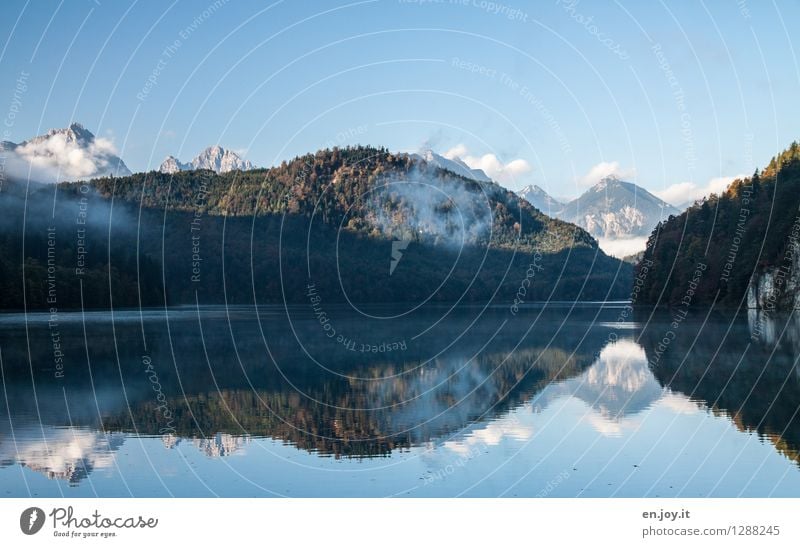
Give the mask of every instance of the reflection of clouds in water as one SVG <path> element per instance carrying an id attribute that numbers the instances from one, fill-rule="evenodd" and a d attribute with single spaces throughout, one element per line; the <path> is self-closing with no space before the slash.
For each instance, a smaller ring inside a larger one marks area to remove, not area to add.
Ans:
<path id="1" fill-rule="evenodd" d="M 616 343 L 607 345 L 602 351 L 597 361 L 586 373 L 585 380 L 588 384 L 595 386 L 611 387 L 618 388 L 627 393 L 632 393 L 640 390 L 650 381 L 654 382 L 655 380 L 647 367 L 647 359 L 644 349 L 634 342 L 627 340 L 621 340 Z"/>
<path id="2" fill-rule="evenodd" d="M 250 436 L 237 436 L 225 433 L 218 433 L 213 436 L 205 438 L 192 438 L 191 441 L 196 448 L 207 456 L 213 458 L 229 456 L 243 449 L 251 440 Z M 165 448 L 170 449 L 176 448 L 183 439 L 173 434 L 168 434 L 161 437 L 162 442 Z"/>
<path id="3" fill-rule="evenodd" d="M 480 416 L 493 414 L 492 410 L 517 380 L 508 373 L 516 367 L 523 371 L 539 354 L 520 352 L 512 355 L 470 359 L 460 356 L 437 358 L 414 374 L 397 375 L 379 382 L 352 382 L 353 391 L 357 396 L 352 400 L 363 401 L 366 406 L 387 408 L 386 412 L 376 413 L 381 424 L 382 430 L 393 434 L 400 431 L 416 443 L 423 443 L 434 437 L 461 430 Z M 493 426 L 494 421 L 482 422 L 474 427 Z M 398 372 L 393 369 L 384 369 L 384 372 Z M 492 435 L 488 430 L 482 435 Z"/>
<path id="4" fill-rule="evenodd" d="M 601 435 L 615 437 L 623 435 L 625 431 L 635 430 L 641 425 L 637 415 L 661 402 L 667 394 L 673 399 L 679 397 L 664 390 L 649 368 L 646 354 L 642 346 L 631 340 L 621 339 L 605 346 L 593 364 L 582 374 L 574 378 L 547 386 L 534 400 L 536 408 L 545 408 L 559 399 L 572 398 L 579 400 L 588 407 L 583 420 Z"/>
<path id="5" fill-rule="evenodd" d="M 29 428 L 14 431 L 14 437 L 6 433 L 0 444 L 0 466 L 5 467 L 18 464 L 43 474 L 52 479 L 64 479 L 76 484 L 96 469 L 110 468 L 114 461 L 114 453 L 124 444 L 125 436 L 121 434 L 107 434 L 80 429 L 45 427 L 44 430 Z"/>
<path id="6" fill-rule="evenodd" d="M 586 416 L 585 421 L 591 425 L 593 429 L 605 437 L 621 437 L 625 430 L 635 430 L 640 426 L 640 421 L 636 418 L 628 417 L 620 419 L 612 419 L 593 411 Z"/>
<path id="7" fill-rule="evenodd" d="M 161 438 L 163 444 L 166 449 L 173 449 L 179 444 L 181 439 L 177 436 L 173 434 L 164 434 Z"/>
<path id="8" fill-rule="evenodd" d="M 576 399 L 588 407 L 582 419 L 603 436 L 620 436 L 626 431 L 636 430 L 640 425 L 639 413 L 659 403 L 686 412 L 695 403 L 681 402 L 682 396 L 665 390 L 650 371 L 644 349 L 632 340 L 621 339 L 604 347 L 593 364 L 580 375 L 564 381 L 549 384 L 526 405 L 486 424 L 476 424 L 458 438 L 444 443 L 445 447 L 461 455 L 471 453 L 475 446 L 493 446 L 508 440 L 527 442 L 533 435 L 533 423 L 522 423 L 520 417 L 530 416 L 566 398 Z"/>
<path id="9" fill-rule="evenodd" d="M 18 464 L 40 473 L 52 479 L 64 479 L 73 484 L 77 484 L 95 470 L 112 468 L 114 462 L 115 454 L 126 440 L 126 434 L 98 432 L 75 428 L 45 427 L 43 432 L 40 428 L 27 427 L 15 429 L 13 438 L 9 431 L 0 435 L 0 468 Z M 192 445 L 211 458 L 228 456 L 239 451 L 250 442 L 250 437 L 219 433 L 210 438 L 191 438 Z M 176 448 L 182 439 L 174 435 L 163 435 L 161 441 L 167 449 Z"/>
<path id="10" fill-rule="evenodd" d="M 443 446 L 451 451 L 461 455 L 471 454 L 474 446 L 496 446 L 507 440 L 522 442 L 529 440 L 533 435 L 534 430 L 531 424 L 523 424 L 519 418 L 520 411 L 515 411 L 488 423 L 482 424 L 482 427 L 472 429 L 468 434 L 459 439 L 445 442 Z"/>
<path id="11" fill-rule="evenodd" d="M 673 414 L 689 415 L 698 413 L 701 409 L 701 405 L 697 402 L 692 400 L 683 394 L 674 392 L 667 390 L 655 406 L 660 406 L 669 409 Z"/>
<path id="12" fill-rule="evenodd" d="M 640 427 L 641 420 L 637 417 L 640 413 L 650 408 L 659 407 L 666 409 L 675 414 L 687 415 L 697 413 L 700 409 L 697 403 L 680 393 L 663 388 L 650 370 L 644 348 L 631 340 L 620 340 L 615 343 L 607 345 L 602 351 L 597 361 L 582 376 L 565 383 L 575 385 L 573 395 L 579 398 L 592 408 L 585 420 L 601 435 L 611 437 L 620 437 L 627 431 L 634 431 Z"/>

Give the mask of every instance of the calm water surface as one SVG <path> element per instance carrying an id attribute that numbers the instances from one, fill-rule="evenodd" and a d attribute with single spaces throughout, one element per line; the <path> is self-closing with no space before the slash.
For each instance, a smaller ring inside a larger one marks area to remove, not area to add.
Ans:
<path id="1" fill-rule="evenodd" d="M 627 311 L 622 304 L 553 305 L 527 307 L 515 315 L 503 308 L 438 307 L 422 310 L 352 309 L 268 308 L 181 308 L 158 311 L 60 313 L 51 324 L 49 314 L 0 315 L 0 359 L 3 390 L 0 394 L 0 491 L 5 496 L 666 496 L 800 496 L 800 371 L 800 321 L 792 317 L 701 312 L 676 324 L 667 312 Z"/>

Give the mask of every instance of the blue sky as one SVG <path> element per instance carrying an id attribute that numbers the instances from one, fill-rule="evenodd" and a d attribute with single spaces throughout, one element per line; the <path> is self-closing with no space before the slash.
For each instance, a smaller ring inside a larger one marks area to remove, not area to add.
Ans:
<path id="1" fill-rule="evenodd" d="M 104 0 L 23 2 L 5 0 L 0 21 L 0 108 L 8 111 L 16 95 L 17 107 L 3 138 L 18 142 L 75 120 L 112 141 L 132 171 L 156 168 L 168 153 L 187 161 L 206 146 L 217 143 L 238 151 L 262 167 L 333 144 L 373 144 L 407 152 L 425 146 L 466 157 L 470 164 L 485 167 L 512 190 L 534 182 L 556 196 L 574 196 L 605 173 L 615 172 L 675 202 L 684 201 L 734 175 L 751 172 L 800 135 L 800 38 L 789 30 L 800 17 L 798 2 L 709 1 L 649 2 L 489 2 L 485 0 L 326 2 L 257 2 L 225 0 L 115 2 Z M 24 93 L 15 83 L 24 75 Z"/>

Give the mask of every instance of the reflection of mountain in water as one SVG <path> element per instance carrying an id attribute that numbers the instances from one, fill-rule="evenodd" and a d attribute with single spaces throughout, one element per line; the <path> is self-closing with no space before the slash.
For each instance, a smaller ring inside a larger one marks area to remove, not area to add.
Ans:
<path id="1" fill-rule="evenodd" d="M 663 390 L 648 368 L 645 352 L 639 345 L 629 340 L 621 340 L 616 343 L 607 345 L 600 354 L 593 366 L 580 377 L 567 382 L 575 386 L 573 394 L 598 411 L 602 417 L 613 420 L 619 419 L 627 415 L 636 414 L 646 409 L 663 395 Z"/>
<path id="2" fill-rule="evenodd" d="M 744 317 L 714 316 L 708 322 L 701 318 L 687 320 L 655 364 L 659 344 L 670 329 L 669 318 L 657 315 L 640 334 L 640 342 L 649 356 L 655 376 L 661 384 L 703 403 L 715 414 L 727 416 L 741 431 L 755 431 L 789 458 L 800 463 L 800 378 L 796 361 L 800 336 L 800 322 L 792 315 L 767 316 L 762 313 L 749 313 Z"/>
<path id="3" fill-rule="evenodd" d="M 72 485 L 76 485 L 97 469 L 107 469 L 114 465 L 115 454 L 122 446 L 126 439 L 126 433 L 105 433 L 78 428 L 47 426 L 43 428 L 27 426 L 21 429 L 14 429 L 13 433 L 6 427 L 0 434 L 0 467 L 6 467 L 17 464 L 43 474 L 49 478 L 66 480 Z M 191 438 L 191 443 L 197 450 L 211 458 L 229 456 L 245 447 L 250 441 L 250 436 L 235 436 L 224 433 L 218 433 L 208 438 Z M 173 435 L 166 435 L 162 437 L 165 448 L 175 448 L 183 439 Z"/>
<path id="4" fill-rule="evenodd" d="M 600 432 L 610 435 L 618 435 L 626 420 L 647 409 L 668 394 L 656 380 L 648 367 L 644 349 L 631 340 L 621 339 L 604 347 L 591 367 L 576 377 L 549 386 L 533 400 L 535 408 L 545 408 L 555 399 L 567 396 L 579 399 L 587 405 L 592 412 L 586 418 Z"/>
<path id="5" fill-rule="evenodd" d="M 586 357 L 572 357 L 560 350 L 530 348 L 510 354 L 479 355 L 471 361 L 457 357 L 437 359 L 418 369 L 415 362 L 402 365 L 379 364 L 358 370 L 362 376 L 384 378 L 380 380 L 357 380 L 339 377 L 320 377 L 317 382 L 302 385 L 303 395 L 285 385 L 280 389 L 237 389 L 171 398 L 168 403 L 175 416 L 174 424 L 179 435 L 194 436 L 222 431 L 277 438 L 317 453 L 359 457 L 385 455 L 394 450 L 422 444 L 438 437 L 461 429 L 473 421 L 490 419 L 521 403 L 554 380 L 573 376 L 591 363 Z M 147 401 L 133 408 L 133 418 L 139 430 L 152 431 L 158 424 L 157 402 Z M 131 430 L 133 424 L 126 413 L 104 418 L 104 426 L 116 430 Z"/>
<path id="6" fill-rule="evenodd" d="M 216 457 L 229 456 L 243 448 L 250 440 L 250 436 L 235 436 L 224 433 L 216 433 L 213 437 L 207 438 L 196 438 L 192 439 L 193 444 L 202 452 L 210 457 Z"/>
<path id="7" fill-rule="evenodd" d="M 634 342 L 631 338 L 608 343 L 614 311 L 595 314 L 560 309 L 503 323 L 506 316 L 490 314 L 474 324 L 471 317 L 454 317 L 422 337 L 413 337 L 424 328 L 410 320 L 386 329 L 381 322 L 331 316 L 338 330 L 379 341 L 406 340 L 407 351 L 376 353 L 355 352 L 320 335 L 319 322 L 300 317 L 293 321 L 294 333 L 287 333 L 284 318 L 255 320 L 252 314 L 234 315 L 229 328 L 226 316 L 205 315 L 202 339 L 195 319 L 174 314 L 170 322 L 171 341 L 163 322 L 156 317 L 144 322 L 150 358 L 165 398 L 160 403 L 143 364 L 138 321 L 116 323 L 116 338 L 104 321 L 88 323 L 93 386 L 87 379 L 82 325 L 61 324 L 66 358 L 64 379 L 54 380 L 46 323 L 29 323 L 37 400 L 33 394 L 25 344 L 11 345 L 14 333 L 0 329 L 7 400 L 0 401 L 0 414 L 9 406 L 14 414 L 0 418 L 0 423 L 13 424 L 17 437 L 16 450 L 9 431 L 0 432 L 0 456 L 4 465 L 19 463 L 52 476 L 78 481 L 93 469 L 108 466 L 126 434 L 162 435 L 164 426 L 174 426 L 174 434 L 160 436 L 167 449 L 186 441 L 210 457 L 227 456 L 243 449 L 252 437 L 270 437 L 317 454 L 344 457 L 384 456 L 416 445 L 443 444 L 456 451 L 469 449 L 468 441 L 494 445 L 504 438 L 530 440 L 533 430 L 512 419 L 516 408 L 542 409 L 567 396 L 581 400 L 588 409 L 586 420 L 604 435 L 617 435 L 637 425 L 637 415 L 658 404 L 678 413 L 696 412 L 704 406 L 731 419 L 741 430 L 755 430 L 790 458 L 797 460 L 800 432 L 796 415 L 800 390 L 792 349 L 798 338 L 798 322 L 762 318 L 763 328 L 751 339 L 753 318 L 735 320 L 727 336 L 727 318 L 717 317 L 703 325 L 687 321 L 657 364 L 653 363 L 654 350 L 670 320 L 656 314 Z M 31 425 L 30 416 L 41 415 L 45 431 Z M 571 314 L 567 328 L 559 328 L 566 314 Z M 169 425 L 159 406 L 170 409 Z M 86 428 L 116 433 L 101 434 Z"/>
<path id="8" fill-rule="evenodd" d="M 9 431 L 3 431 L 0 435 L 0 468 L 18 464 L 44 474 L 48 477 L 67 480 L 71 484 L 76 484 L 89 475 L 93 470 L 111 467 L 114 463 L 114 454 L 124 443 L 125 436 L 121 434 L 108 434 L 75 428 L 57 428 L 46 426 L 42 428 L 29 427 L 13 431 L 13 437 Z"/>
<path id="9" fill-rule="evenodd" d="M 507 316 L 504 310 L 473 323 L 474 317 L 455 316 L 415 343 L 414 335 L 429 325 L 410 322 L 384 329 L 381 322 L 332 316 L 340 333 L 368 333 L 371 342 L 406 340 L 408 350 L 392 353 L 354 352 L 321 336 L 319 322 L 301 317 L 293 321 L 302 348 L 287 331 L 284 318 L 266 320 L 268 350 L 254 315 L 236 318 L 230 331 L 224 316 L 204 319 L 202 339 L 191 313 L 185 321 L 171 318 L 172 341 L 166 338 L 164 324 L 156 319 L 146 322 L 149 353 L 171 419 L 168 423 L 142 361 L 138 321 L 116 323 L 116 338 L 102 321 L 88 323 L 94 388 L 86 380 L 86 364 L 79 359 L 83 351 L 81 325 L 61 324 L 65 355 L 74 357 L 64 366 L 65 377 L 57 382 L 48 368 L 47 324 L 31 324 L 33 362 L 45 365 L 34 370 L 43 421 L 60 426 L 68 414 L 74 423 L 105 430 L 159 436 L 171 425 L 176 435 L 161 436 L 167 448 L 188 437 L 205 454 L 226 456 L 241 447 L 250 436 L 271 437 L 317 453 L 349 457 L 375 457 L 420 444 L 460 430 L 472 422 L 491 420 L 525 401 L 553 381 L 570 378 L 588 368 L 607 337 L 608 329 L 593 324 L 595 310 L 574 313 L 580 328 L 558 329 L 565 312 L 545 313 L 529 333 L 533 316 L 499 328 Z M 7 382 L 15 384 L 8 397 L 10 406 L 20 416 L 35 415 L 29 371 L 9 367 L 9 362 L 27 362 L 24 348 L 11 345 L 4 355 Z"/>
<path id="10" fill-rule="evenodd" d="M 243 449 L 251 440 L 249 435 L 241 436 L 237 436 L 225 433 L 218 433 L 210 437 L 198 438 L 197 437 L 190 439 L 193 446 L 210 458 L 215 458 L 229 456 Z M 176 448 L 184 439 L 174 434 L 170 433 L 162 436 L 161 439 L 165 448 L 170 449 Z"/>

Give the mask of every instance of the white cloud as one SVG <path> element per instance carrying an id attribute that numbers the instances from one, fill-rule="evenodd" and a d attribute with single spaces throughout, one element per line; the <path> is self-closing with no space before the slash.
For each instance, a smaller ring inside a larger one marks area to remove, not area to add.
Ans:
<path id="1" fill-rule="evenodd" d="M 85 469 L 100 469 L 109 468 L 114 465 L 114 454 L 124 442 L 124 437 L 120 434 L 107 434 L 71 428 L 62 429 L 47 426 L 39 428 L 15 430 L 15 443 L 0 447 L 0 460 L 7 464 L 13 462 L 45 475 L 50 478 L 69 479 L 79 478 Z"/>
<path id="2" fill-rule="evenodd" d="M 662 190 L 652 192 L 657 196 L 668 203 L 675 205 L 682 205 L 688 202 L 697 200 L 707 196 L 713 193 L 719 194 L 726 190 L 733 180 L 745 178 L 746 175 L 741 174 L 734 176 L 715 177 L 709 180 L 707 184 L 703 186 L 699 186 L 692 182 L 682 182 L 674 184 Z"/>
<path id="3" fill-rule="evenodd" d="M 608 418 L 593 410 L 584 415 L 585 421 L 597 432 L 604 437 L 615 438 L 622 437 L 623 433 L 622 422 Z"/>
<path id="4" fill-rule="evenodd" d="M 582 186 L 591 186 L 597 183 L 602 179 L 608 176 L 613 175 L 621 179 L 629 179 L 635 177 L 636 173 L 635 169 L 631 168 L 621 168 L 619 162 L 614 161 L 610 162 L 601 162 L 593 166 L 579 181 Z"/>
<path id="5" fill-rule="evenodd" d="M 449 159 L 462 158 L 468 155 L 468 150 L 464 144 L 459 144 L 447 150 L 443 155 Z"/>
<path id="6" fill-rule="evenodd" d="M 9 153 L 12 165 L 19 176 L 27 177 L 29 168 L 33 180 L 44 182 L 57 182 L 67 180 L 80 180 L 112 173 L 125 175 L 129 173 L 126 168 L 117 168 L 116 150 L 111 140 L 99 136 L 88 142 L 79 142 L 68 138 L 62 133 L 53 133 L 21 144 Z"/>
<path id="7" fill-rule="evenodd" d="M 684 203 L 692 199 L 692 196 L 696 193 L 697 189 L 696 184 L 689 182 L 682 182 L 671 185 L 663 190 L 652 192 L 658 197 L 670 204 L 677 205 Z"/>
<path id="8" fill-rule="evenodd" d="M 597 238 L 599 247 L 608 255 L 618 258 L 623 258 L 634 254 L 640 251 L 645 250 L 647 242 L 647 237 L 636 237 L 623 239 L 613 238 Z"/>
<path id="9" fill-rule="evenodd" d="M 514 182 L 519 177 L 532 171 L 533 169 L 529 162 L 521 158 L 505 163 L 494 154 L 489 153 L 479 156 L 470 155 L 469 151 L 464 144 L 458 144 L 445 152 L 443 156 L 451 160 L 460 159 L 472 169 L 481 169 L 492 179 L 499 182 L 504 183 Z"/>

